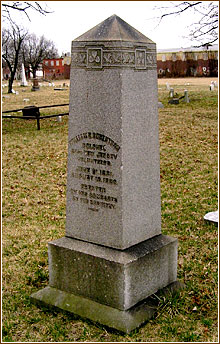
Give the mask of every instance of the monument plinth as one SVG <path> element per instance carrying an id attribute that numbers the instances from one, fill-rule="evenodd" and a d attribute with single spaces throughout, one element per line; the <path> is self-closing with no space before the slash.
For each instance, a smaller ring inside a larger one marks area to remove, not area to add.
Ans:
<path id="1" fill-rule="evenodd" d="M 48 287 L 32 295 L 33 300 L 54 305 L 123 331 L 129 332 L 151 316 L 153 308 L 149 306 L 147 298 L 161 289 L 176 283 L 177 265 L 177 240 L 161 234 L 160 172 L 157 85 L 156 44 L 115 15 L 109 18 L 72 42 L 72 54 L 70 84 L 70 104 L 68 148 L 66 237 L 49 243 L 49 265 L 50 281 Z"/>

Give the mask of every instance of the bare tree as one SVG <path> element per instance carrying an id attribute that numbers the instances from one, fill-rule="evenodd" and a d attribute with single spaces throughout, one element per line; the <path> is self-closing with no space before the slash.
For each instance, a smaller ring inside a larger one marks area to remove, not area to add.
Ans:
<path id="1" fill-rule="evenodd" d="M 16 10 L 17 13 L 18 11 L 25 14 L 30 22 L 30 19 L 29 14 L 30 10 L 36 11 L 41 14 L 44 15 L 45 15 L 52 12 L 49 11 L 38 2 L 34 1 L 29 2 L 23 1 L 22 2 L 18 1 L 3 1 L 2 4 L 2 17 L 8 20 L 13 22 L 12 18 L 13 14 Z"/>
<path id="2" fill-rule="evenodd" d="M 47 8 L 45 3 L 41 1 L 42 2 L 30 1 L 31 2 L 23 1 L 1 1 L 2 11 L 2 16 L 5 26 L 2 32 L 2 56 L 4 60 L 7 64 L 9 68 L 10 72 L 8 88 L 8 93 L 12 93 L 12 87 L 15 77 L 17 69 L 19 66 L 19 62 L 21 55 L 21 49 L 26 36 L 27 36 L 28 32 L 16 24 L 14 14 L 17 13 L 24 14 L 28 19 L 30 21 L 29 13 L 32 11 L 45 15 L 51 12 Z"/>
<path id="3" fill-rule="evenodd" d="M 26 38 L 23 43 L 22 50 L 23 59 L 25 67 L 31 72 L 32 72 L 34 79 L 36 76 L 36 72 L 39 66 L 43 61 L 44 59 L 49 58 L 54 58 L 58 56 L 58 52 L 53 41 L 49 40 L 48 40 L 43 36 L 42 36 L 38 38 L 35 34 L 31 34 L 26 37 Z"/>
<path id="4" fill-rule="evenodd" d="M 15 24 L 13 24 L 10 28 L 6 29 L 3 29 L 2 34 L 2 56 L 9 68 L 10 72 L 9 80 L 8 85 L 8 93 L 12 93 L 12 88 L 16 73 L 19 64 L 19 60 L 22 44 L 24 40 L 27 35 L 27 31 L 21 28 Z"/>
<path id="5" fill-rule="evenodd" d="M 208 46 L 212 44 L 218 40 L 218 4 L 216 1 L 212 2 L 206 1 L 187 1 L 185 2 L 171 2 L 169 6 L 164 7 L 160 7 L 163 13 L 160 17 L 160 23 L 165 17 L 175 15 L 180 15 L 184 12 L 190 11 L 194 11 L 196 20 L 190 27 L 189 32 L 189 36 L 194 43 L 194 47 Z"/>

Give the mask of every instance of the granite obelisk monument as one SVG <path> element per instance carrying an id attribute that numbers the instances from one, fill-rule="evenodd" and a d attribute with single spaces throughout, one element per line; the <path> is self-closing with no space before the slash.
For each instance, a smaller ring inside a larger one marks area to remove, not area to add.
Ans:
<path id="1" fill-rule="evenodd" d="M 152 316 L 153 312 L 148 303 L 148 297 L 159 290 L 175 284 L 177 276 L 177 240 L 161 234 L 160 172 L 157 85 L 156 46 L 153 42 L 117 16 L 113 15 L 72 42 L 70 89 L 70 105 L 68 147 L 66 236 L 49 243 L 49 286 L 32 295 L 33 300 L 58 307 L 117 329 L 128 332 L 137 327 Z"/>

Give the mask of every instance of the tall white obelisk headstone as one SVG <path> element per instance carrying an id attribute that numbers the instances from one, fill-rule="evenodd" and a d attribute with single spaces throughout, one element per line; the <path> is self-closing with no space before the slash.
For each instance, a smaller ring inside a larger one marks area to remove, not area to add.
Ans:
<path id="1" fill-rule="evenodd" d="M 22 76 L 21 86 L 28 86 L 28 84 L 26 78 L 24 65 L 22 62 L 22 74 L 21 72 Z"/>

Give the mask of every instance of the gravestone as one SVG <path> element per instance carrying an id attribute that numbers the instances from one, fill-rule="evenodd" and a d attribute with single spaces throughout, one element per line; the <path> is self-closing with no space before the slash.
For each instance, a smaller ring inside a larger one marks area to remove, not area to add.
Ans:
<path id="1" fill-rule="evenodd" d="M 168 82 L 166 82 L 166 88 L 169 92 L 170 90 L 170 86 Z"/>
<path id="2" fill-rule="evenodd" d="M 184 102 L 189 103 L 190 99 L 189 101 L 188 93 L 188 90 L 184 90 Z"/>
<path id="3" fill-rule="evenodd" d="M 169 97 L 172 98 L 174 97 L 174 88 L 170 88 Z"/>
<path id="4" fill-rule="evenodd" d="M 40 89 L 39 84 L 39 82 L 37 78 L 34 78 L 33 80 L 33 84 L 31 90 L 32 91 L 38 91 Z"/>
<path id="5" fill-rule="evenodd" d="M 22 62 L 22 74 L 21 72 L 22 76 L 22 80 L 20 86 L 27 87 L 25 86 L 29 86 L 28 85 L 26 78 L 24 65 Z"/>
<path id="6" fill-rule="evenodd" d="M 213 211 L 215 212 L 209 212 L 204 216 L 204 220 L 210 222 L 215 223 L 213 224 L 218 225 L 219 217 L 219 212 L 217 211 Z"/>
<path id="7" fill-rule="evenodd" d="M 166 288 L 171 289 L 177 287 L 177 239 L 161 234 L 160 174 L 158 113 L 156 44 L 115 15 L 113 15 L 72 42 L 72 64 L 71 62 L 68 150 L 66 233 L 64 237 L 49 243 L 49 286 L 32 295 L 32 300 L 37 303 L 52 305 L 128 333 L 150 318 L 155 311 L 150 300 L 151 296 L 159 290 Z"/>

